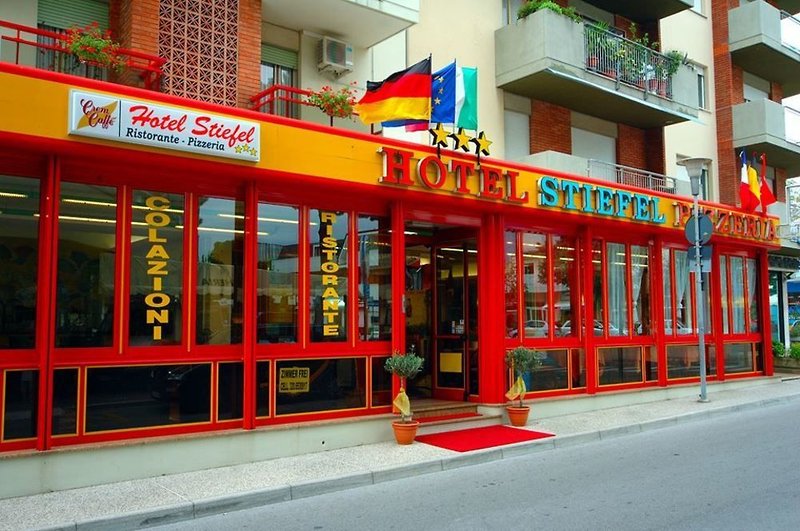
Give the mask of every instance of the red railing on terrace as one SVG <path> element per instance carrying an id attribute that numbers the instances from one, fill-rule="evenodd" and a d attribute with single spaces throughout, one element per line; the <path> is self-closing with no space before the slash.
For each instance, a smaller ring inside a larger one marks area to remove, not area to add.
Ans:
<path id="1" fill-rule="evenodd" d="M 299 118 L 299 105 L 310 105 L 305 98 L 312 93 L 311 91 L 284 85 L 276 84 L 265 89 L 250 98 L 251 104 L 251 109 L 263 113 L 291 118 Z"/>
<path id="2" fill-rule="evenodd" d="M 0 60 L 6 61 L 11 54 L 14 64 L 28 64 L 41 69 L 74 75 L 87 78 L 105 80 L 131 86 L 141 86 L 150 90 L 160 91 L 165 59 L 160 57 L 133 50 L 118 48 L 116 55 L 123 60 L 124 68 L 120 71 L 104 65 L 90 62 L 81 62 L 66 48 L 66 34 L 44 29 L 30 27 L 6 21 L 0 19 Z M 26 55 L 26 50 L 35 49 L 35 63 L 33 55 Z M 9 54 L 6 43 L 13 43 L 13 52 Z"/>

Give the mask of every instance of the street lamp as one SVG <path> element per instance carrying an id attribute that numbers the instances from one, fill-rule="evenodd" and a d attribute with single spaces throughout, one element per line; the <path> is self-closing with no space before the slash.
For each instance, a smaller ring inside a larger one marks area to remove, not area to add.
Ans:
<path id="1" fill-rule="evenodd" d="M 693 243 L 695 254 L 695 282 L 697 297 L 697 324 L 699 349 L 700 379 L 701 386 L 699 400 L 701 402 L 708 402 L 706 386 L 707 382 L 705 348 L 705 329 L 704 298 L 702 288 L 701 245 L 701 236 L 699 204 L 700 180 L 704 170 L 711 161 L 706 158 L 688 158 L 680 161 L 677 164 L 685 167 L 691 183 L 691 193 L 693 197 L 693 211 L 694 233 L 690 239 Z"/>

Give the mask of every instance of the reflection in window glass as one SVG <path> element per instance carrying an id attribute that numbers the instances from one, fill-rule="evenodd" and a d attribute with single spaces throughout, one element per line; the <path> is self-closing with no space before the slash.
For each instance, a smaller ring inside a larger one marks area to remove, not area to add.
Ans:
<path id="1" fill-rule="evenodd" d="M 725 352 L 725 372 L 730 373 L 751 372 L 754 370 L 752 345 L 748 343 L 744 344 L 725 344 L 724 350 Z"/>
<path id="2" fill-rule="evenodd" d="M 574 238 L 553 235 L 552 240 L 552 246 L 554 259 L 553 272 L 554 306 L 551 319 L 555 322 L 556 335 L 570 335 L 575 333 L 570 326 L 564 327 L 564 323 L 571 323 L 575 314 L 572 307 L 572 292 L 578 292 L 578 287 L 570 288 L 577 285 L 578 280 L 575 244 Z"/>
<path id="3" fill-rule="evenodd" d="M 58 258 L 56 312 L 56 347 L 71 347 L 111 346 L 113 339 L 115 265 L 116 241 L 117 189 L 112 187 L 77 184 L 64 182 L 61 186 L 58 222 Z"/>
<path id="4" fill-rule="evenodd" d="M 243 261 L 244 239 L 244 202 L 234 200 L 208 197 L 200 197 L 198 227 L 197 318 L 197 344 L 236 344 L 242 342 Z"/>
<path id="5" fill-rule="evenodd" d="M 750 326 L 750 332 L 758 332 L 759 328 L 759 323 L 758 300 L 756 296 L 758 291 L 758 275 L 756 265 L 756 261 L 751 258 L 746 259 L 747 275 L 747 296 L 749 312 Z"/>
<path id="6" fill-rule="evenodd" d="M 258 361 L 256 364 L 256 417 L 266 417 L 270 415 L 270 361 Z"/>
<path id="7" fill-rule="evenodd" d="M 675 293 L 676 309 L 676 323 L 665 323 L 666 333 L 670 334 L 672 329 L 678 335 L 690 335 L 694 333 L 694 313 L 692 299 L 692 277 L 689 273 L 688 257 L 688 253 L 685 251 L 674 250 Z"/>
<path id="8" fill-rule="evenodd" d="M 87 372 L 86 405 L 86 432 L 162 426 L 210 421 L 210 407 L 211 375 L 210 364 L 88 368 Z"/>
<path id="9" fill-rule="evenodd" d="M 21 178 L 0 175 L 0 349 L 14 349 L 33 348 L 35 335 L 38 259 L 39 181 L 34 179 Z"/>
<path id="10" fill-rule="evenodd" d="M 310 210 L 309 225 L 311 283 L 310 288 L 310 314 L 311 340 L 325 342 L 347 340 L 347 328 L 346 315 L 348 288 L 348 257 L 347 240 L 349 215 L 343 212 Z"/>
<path id="11" fill-rule="evenodd" d="M 523 374 L 523 378 L 529 391 L 537 391 L 567 389 L 569 388 L 568 356 L 568 350 L 548 350 L 539 352 L 539 358 L 541 362 L 541 366 L 534 371 Z"/>
<path id="12" fill-rule="evenodd" d="M 738 334 L 745 333 L 745 297 L 744 274 L 744 260 L 740 257 L 730 257 L 731 305 L 733 310 L 732 315 L 733 333 Z"/>
<path id="13" fill-rule="evenodd" d="M 276 415 L 363 408 L 366 407 L 366 358 L 341 358 L 339 359 L 305 359 L 277 361 L 276 373 Z M 304 392 L 297 392 L 297 389 L 304 389 Z"/>
<path id="14" fill-rule="evenodd" d="M 607 291 L 609 316 L 608 317 L 608 332 L 609 336 L 628 335 L 628 313 L 627 290 L 628 280 L 626 272 L 627 250 L 625 244 L 607 243 L 606 253 L 607 269 Z"/>
<path id="15" fill-rule="evenodd" d="M 727 335 L 730 331 L 729 322 L 729 303 L 728 286 L 727 263 L 727 258 L 724 256 L 720 256 L 719 261 L 720 270 L 721 298 L 723 329 L 723 333 Z"/>
<path id="16" fill-rule="evenodd" d="M 512 331 L 516 334 L 519 320 L 518 317 L 517 250 L 517 232 L 507 231 L 505 235 L 505 323 L 506 335 L 511 337 Z"/>
<path id="17" fill-rule="evenodd" d="M 668 378 L 672 379 L 676 378 L 699 377 L 700 373 L 699 364 L 698 345 L 693 344 L 691 345 L 671 345 L 667 347 L 667 366 Z M 713 352 L 714 354 L 713 346 L 707 345 L 706 347 L 709 354 L 707 356 L 707 373 L 713 375 L 715 368 Z"/>
<path id="18" fill-rule="evenodd" d="M 649 335 L 651 323 L 650 316 L 650 294 L 649 261 L 648 248 L 643 246 L 631 245 L 631 277 L 634 325 L 634 335 Z"/>
<path id="19" fill-rule="evenodd" d="M 522 233 L 523 284 L 524 320 L 524 338 L 541 338 L 549 336 L 549 329 L 547 321 L 547 296 L 549 275 L 548 270 L 548 263 L 547 236 L 542 233 Z"/>
<path id="20" fill-rule="evenodd" d="M 641 368 L 642 356 L 641 347 L 619 347 L 617 348 L 608 348 L 598 349 L 598 373 L 600 385 L 619 384 L 623 383 L 642 382 L 642 366 Z"/>
<path id="21" fill-rule="evenodd" d="M 244 382 L 243 373 L 243 362 L 235 362 L 233 363 L 220 363 L 218 366 L 218 375 L 217 392 L 218 396 L 217 411 L 217 419 L 222 420 L 241 419 L 243 416 L 243 386 Z"/>
<path id="22" fill-rule="evenodd" d="M 392 399 L 392 376 L 384 368 L 387 357 L 371 357 L 371 363 L 372 385 L 372 397 L 371 406 L 374 407 L 391 405 Z"/>
<path id="23" fill-rule="evenodd" d="M 78 368 L 70 368 L 68 369 L 58 369 L 54 371 L 53 384 L 52 431 L 52 435 L 67 434 L 77 434 L 78 383 Z"/>
<path id="24" fill-rule="evenodd" d="M 359 308 L 358 312 L 359 336 L 361 340 L 381 340 L 386 341 L 391 339 L 391 236 L 389 219 L 362 215 L 358 217 L 358 253 L 359 267 L 358 274 Z"/>
<path id="25" fill-rule="evenodd" d="M 598 240 L 593 240 L 592 245 L 593 288 L 594 317 L 595 321 L 593 328 L 595 335 L 603 336 L 603 324 L 605 321 L 605 312 L 603 302 L 603 294 L 604 282 L 602 268 L 602 242 Z M 571 329 L 577 329 L 577 326 L 571 326 Z M 584 333 L 592 333 L 588 329 Z"/>
<path id="26" fill-rule="evenodd" d="M 672 325 L 674 318 L 673 312 L 672 295 L 671 268 L 670 270 L 671 257 L 671 253 L 668 248 L 664 248 L 662 252 L 662 276 L 663 286 L 664 314 L 665 324 L 670 323 L 665 328 L 665 334 L 669 336 L 675 333 L 674 327 Z"/>
<path id="27" fill-rule="evenodd" d="M 8 370 L 1 374 L 4 378 L 3 386 L 4 394 L 2 398 L 3 411 L 0 412 L 3 419 L 3 427 L 2 434 L 3 440 L 23 439 L 36 437 L 37 433 L 38 376 L 38 370 Z"/>
<path id="28" fill-rule="evenodd" d="M 130 318 L 129 329 L 131 345 L 157 345 L 180 344 L 183 300 L 183 251 L 184 199 L 183 195 L 154 192 L 134 191 L 132 203 L 130 293 Z"/>
<path id="29" fill-rule="evenodd" d="M 297 343 L 298 295 L 298 265 L 299 219 L 298 209 L 293 207 L 260 203 L 258 214 L 258 295 L 257 341 L 264 343 Z"/>

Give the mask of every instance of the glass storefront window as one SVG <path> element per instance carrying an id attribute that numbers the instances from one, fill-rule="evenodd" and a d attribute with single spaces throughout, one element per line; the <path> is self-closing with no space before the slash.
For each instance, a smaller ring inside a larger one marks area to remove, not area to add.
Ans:
<path id="1" fill-rule="evenodd" d="M 774 340 L 780 341 L 782 344 L 785 340 L 785 333 L 782 325 L 784 302 L 783 273 L 778 271 L 769 271 L 769 308 L 771 336 Z"/>
<path id="2" fill-rule="evenodd" d="M 33 438 L 37 436 L 38 375 L 38 370 L 7 370 L 1 374 L 4 393 L 2 397 L 2 403 L 3 409 L 2 414 L 3 422 L 0 433 L 0 441 L 4 441 Z"/>
<path id="3" fill-rule="evenodd" d="M 753 345 L 749 343 L 741 344 L 725 344 L 724 348 L 725 356 L 725 372 L 729 373 L 754 372 L 753 357 Z"/>
<path id="4" fill-rule="evenodd" d="M 727 335 L 730 331 L 729 320 L 729 306 L 727 264 L 727 258 L 724 256 L 720 256 L 719 261 L 720 270 L 721 298 L 721 309 L 723 325 L 723 333 Z"/>
<path id="5" fill-rule="evenodd" d="M 65 435 L 77 433 L 77 413 L 79 397 L 79 388 L 78 384 L 79 376 L 79 372 L 77 368 L 68 368 L 54 370 L 53 385 L 52 431 L 52 435 Z"/>
<path id="6" fill-rule="evenodd" d="M 260 203 L 258 214 L 258 288 L 257 303 L 258 307 L 257 326 L 257 340 L 261 343 L 297 343 L 298 322 L 299 220 L 299 210 L 294 207 Z"/>
<path id="7" fill-rule="evenodd" d="M 606 348 L 598 349 L 598 376 L 600 385 L 620 384 L 625 383 L 642 382 L 642 352 L 641 347 L 618 347 L 614 348 Z"/>
<path id="8" fill-rule="evenodd" d="M 671 259 L 672 255 L 670 249 L 664 248 L 662 251 L 662 271 L 663 293 L 664 311 L 663 315 L 665 320 L 665 324 L 669 323 L 665 328 L 665 333 L 668 337 L 675 333 L 673 325 L 671 326 L 674 320 L 673 309 L 671 270 Z"/>
<path id="9" fill-rule="evenodd" d="M 608 336 L 628 335 L 628 300 L 627 296 L 628 282 L 626 262 L 628 253 L 625 245 L 608 242 L 606 248 L 607 276 L 608 318 Z"/>
<path id="10" fill-rule="evenodd" d="M 340 358 L 336 359 L 306 359 L 276 361 L 276 415 L 357 409 L 366 407 L 366 358 Z"/>
<path id="11" fill-rule="evenodd" d="M 631 280 L 633 306 L 632 310 L 634 322 L 634 335 L 650 335 L 651 333 L 649 259 L 648 248 L 643 246 L 631 245 Z"/>
<path id="12" fill-rule="evenodd" d="M 732 320 L 733 328 L 732 333 L 739 334 L 745 333 L 745 297 L 744 274 L 744 260 L 740 257 L 730 257 L 731 304 L 733 312 L 733 316 Z"/>
<path id="13" fill-rule="evenodd" d="M 233 362 L 231 363 L 219 363 L 218 368 L 217 397 L 217 419 L 221 420 L 243 419 L 244 369 L 242 362 Z"/>
<path id="14" fill-rule="evenodd" d="M 524 232 L 522 236 L 522 255 L 523 273 L 522 278 L 525 327 L 523 329 L 525 338 L 543 338 L 549 336 L 549 324 L 547 320 L 547 299 L 549 274 L 548 267 L 548 255 L 547 238 L 545 234 Z"/>
<path id="15" fill-rule="evenodd" d="M 39 181 L 35 179 L 23 178 L 0 175 L 0 349 L 29 349 L 34 347 L 35 335 L 38 261 L 39 197 Z"/>
<path id="16" fill-rule="evenodd" d="M 199 217 L 197 227 L 197 289 L 196 336 L 198 344 L 237 344 L 242 342 L 244 226 L 244 205 L 242 201 L 209 197 L 201 197 L 199 201 Z"/>
<path id="17" fill-rule="evenodd" d="M 117 189 L 112 187 L 79 184 L 64 182 L 61 187 L 58 222 L 58 249 L 56 315 L 56 347 L 95 347 L 112 345 L 113 338 L 116 236 L 117 202 Z"/>
<path id="18" fill-rule="evenodd" d="M 528 391 L 530 392 L 550 390 L 568 389 L 570 384 L 569 380 L 568 365 L 568 350 L 547 350 L 539 352 L 539 358 L 542 364 L 534 371 L 523 375 Z"/>
<path id="19" fill-rule="evenodd" d="M 256 364 L 256 417 L 268 417 L 270 414 L 270 369 L 271 365 L 270 361 L 258 361 Z"/>
<path id="20" fill-rule="evenodd" d="M 751 258 L 746 259 L 747 275 L 747 297 L 749 313 L 749 328 L 750 332 L 759 332 L 759 321 L 758 300 L 757 296 L 759 289 L 758 274 L 755 260 Z"/>
<path id="21" fill-rule="evenodd" d="M 518 301 L 517 260 L 517 232 L 507 231 L 505 234 L 505 280 L 504 284 L 505 304 L 505 328 L 507 337 L 511 337 L 512 331 L 515 333 L 519 328 L 518 310 L 519 306 Z"/>
<path id="22" fill-rule="evenodd" d="M 129 330 L 131 345 L 165 345 L 181 343 L 183 304 L 183 275 L 184 195 L 141 191 L 134 191 L 132 201 L 131 242 L 130 307 Z"/>
<path id="23" fill-rule="evenodd" d="M 190 423 L 211 422 L 211 364 L 112 367 L 89 368 L 87 372 L 86 395 L 86 433 L 90 432 L 164 426 Z"/>
<path id="24" fill-rule="evenodd" d="M 392 375 L 385 370 L 384 368 L 387 357 L 371 357 L 372 394 L 371 407 L 388 406 L 392 401 Z"/>
<path id="25" fill-rule="evenodd" d="M 571 327 L 564 328 L 564 324 L 573 322 L 575 315 L 572 308 L 572 300 L 573 294 L 578 292 L 578 266 L 576 258 L 576 243 L 574 238 L 556 235 L 552 235 L 552 250 L 554 259 L 553 266 L 553 273 L 554 307 L 552 311 L 552 317 L 555 327 L 555 335 L 570 335 L 574 334 Z"/>
<path id="26" fill-rule="evenodd" d="M 699 377 L 700 373 L 699 365 L 700 361 L 698 355 L 699 345 L 694 344 L 690 345 L 671 345 L 667 346 L 667 378 L 674 379 L 692 377 Z M 713 345 L 706 345 L 707 351 L 707 374 L 714 376 L 715 368 L 714 349 Z"/>
<path id="27" fill-rule="evenodd" d="M 692 335 L 694 332 L 694 314 L 692 294 L 693 276 L 689 274 L 688 255 L 687 251 L 673 250 L 674 262 L 675 286 L 676 322 L 672 323 L 665 323 L 665 331 L 668 335 L 672 333 L 679 335 Z"/>
<path id="28" fill-rule="evenodd" d="M 325 211 L 311 209 L 309 217 L 310 270 L 311 277 L 310 288 L 310 316 L 311 340 L 320 342 L 347 341 L 348 254 L 348 237 L 349 215 L 343 212 Z"/>
<path id="29" fill-rule="evenodd" d="M 391 243 L 390 220 L 385 218 L 361 215 L 358 219 L 358 294 L 358 316 L 359 336 L 360 340 L 377 341 L 387 341 L 391 339 Z"/>
<path id="30" fill-rule="evenodd" d="M 595 336 L 602 336 L 605 320 L 605 310 L 603 302 L 603 289 L 604 283 L 602 265 L 603 258 L 602 247 L 602 242 L 595 239 L 592 243 L 593 292 L 594 316 L 595 322 L 593 327 L 593 332 Z M 578 326 L 570 326 L 574 330 Z M 588 328 L 586 333 L 589 333 Z"/>

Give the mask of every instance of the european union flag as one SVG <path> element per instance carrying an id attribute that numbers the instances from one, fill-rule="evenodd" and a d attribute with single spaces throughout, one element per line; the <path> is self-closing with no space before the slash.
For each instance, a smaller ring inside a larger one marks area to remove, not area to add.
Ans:
<path id="1" fill-rule="evenodd" d="M 455 118 L 456 98 L 456 74 L 457 72 L 456 61 L 435 72 L 432 76 L 432 106 L 430 123 L 454 124 L 456 122 Z"/>

